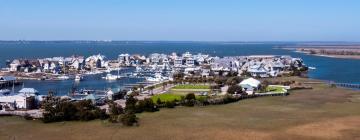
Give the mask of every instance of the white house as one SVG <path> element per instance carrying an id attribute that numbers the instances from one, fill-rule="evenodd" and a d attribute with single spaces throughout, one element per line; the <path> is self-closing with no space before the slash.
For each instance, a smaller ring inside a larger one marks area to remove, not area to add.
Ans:
<path id="1" fill-rule="evenodd" d="M 243 89 L 246 93 L 251 94 L 255 93 L 253 92 L 255 91 L 259 88 L 261 83 L 260 81 L 253 78 L 250 78 L 246 79 L 239 83 L 239 84 Z"/>
<path id="2" fill-rule="evenodd" d="M 37 96 L 35 95 L 39 92 L 38 91 L 32 88 L 24 88 L 20 90 L 19 93 L 13 93 L 9 95 L 0 95 L 0 105 L 4 106 L 8 106 L 11 109 L 16 109 L 14 108 L 23 109 L 27 109 L 31 108 L 31 102 L 28 101 L 32 101 L 35 102 Z"/>
<path id="3" fill-rule="evenodd" d="M 13 63 L 10 63 L 10 71 L 17 71 L 19 66 L 20 66 L 20 61 L 17 59 L 16 59 L 11 62 Z"/>

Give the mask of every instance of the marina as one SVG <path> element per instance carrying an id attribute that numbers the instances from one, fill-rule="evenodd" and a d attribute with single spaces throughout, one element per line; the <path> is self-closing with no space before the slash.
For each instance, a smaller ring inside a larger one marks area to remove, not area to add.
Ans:
<path id="1" fill-rule="evenodd" d="M 9 62 L 7 67 L 2 69 L 1 73 L 2 77 L 2 81 L 14 83 L 11 93 L 5 87 L 2 91 L 0 102 L 5 107 L 9 107 L 5 110 L 22 108 L 25 109 L 33 109 L 35 104 L 39 104 L 45 98 L 55 96 L 73 101 L 91 100 L 95 105 L 100 106 L 104 105 L 107 100 L 111 100 L 115 94 L 125 90 L 127 91 L 126 95 L 120 95 L 126 97 L 133 93 L 135 90 L 140 89 L 140 94 L 149 93 L 138 97 L 142 99 L 154 94 L 154 88 L 158 85 L 162 85 L 164 90 L 166 84 L 170 81 L 177 82 L 179 76 L 186 80 L 190 78 L 206 79 L 215 77 L 238 76 L 248 76 L 256 78 L 265 78 L 282 76 L 286 76 L 297 71 L 307 71 L 307 67 L 301 58 L 295 58 L 285 55 L 265 55 L 233 56 L 219 57 L 201 53 L 195 54 L 188 52 L 180 54 L 174 52 L 170 54 L 153 53 L 147 56 L 124 54 L 120 54 L 116 60 L 108 60 L 105 55 L 98 54 L 86 57 L 82 56 L 60 57 L 33 59 L 15 59 Z M 244 80 L 245 84 L 240 83 L 250 95 L 259 87 L 260 81 L 251 78 L 247 80 L 253 81 L 257 84 L 246 84 L 246 80 Z M 15 82 L 20 74 L 21 79 L 28 77 L 37 79 L 37 86 L 31 85 L 35 80 L 22 80 L 24 83 L 21 89 L 15 89 Z M 80 87 L 82 83 L 91 83 L 96 84 L 96 87 Z M 100 83 L 106 83 L 117 87 L 99 86 Z M 68 83 L 68 89 L 59 83 Z M 161 94 L 165 92 L 157 89 L 156 94 Z M 119 87 L 119 82 L 123 83 Z M 46 87 L 47 91 L 42 90 Z M 143 91 L 146 87 L 147 91 Z"/>

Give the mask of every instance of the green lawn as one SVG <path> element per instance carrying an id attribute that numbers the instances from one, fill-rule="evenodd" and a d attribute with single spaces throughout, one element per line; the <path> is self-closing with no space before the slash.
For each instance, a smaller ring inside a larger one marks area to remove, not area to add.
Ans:
<path id="1" fill-rule="evenodd" d="M 153 102 L 157 103 L 155 102 L 159 99 L 158 98 L 160 98 L 160 100 L 164 102 L 168 101 L 181 100 L 181 97 L 187 95 L 185 94 L 169 93 L 163 93 L 165 94 L 160 94 L 152 96 L 151 98 L 153 101 Z M 206 96 L 200 96 L 196 95 L 195 98 L 196 96 L 196 100 L 202 101 L 206 99 L 208 97 Z"/>
<path id="2" fill-rule="evenodd" d="M 152 96 L 151 98 L 156 104 L 156 102 L 158 99 L 159 97 L 160 99 L 160 100 L 164 102 L 168 101 L 181 100 L 181 96 L 183 96 L 178 94 L 165 93 L 164 94 L 160 94 Z"/>
<path id="3" fill-rule="evenodd" d="M 282 87 L 272 86 L 268 86 L 266 89 L 267 92 L 283 92 L 284 90 L 284 88 Z"/>
<path id="4" fill-rule="evenodd" d="M 210 89 L 210 86 L 208 85 L 197 85 L 185 84 L 183 85 L 177 85 L 174 87 L 172 88 L 175 89 Z"/>

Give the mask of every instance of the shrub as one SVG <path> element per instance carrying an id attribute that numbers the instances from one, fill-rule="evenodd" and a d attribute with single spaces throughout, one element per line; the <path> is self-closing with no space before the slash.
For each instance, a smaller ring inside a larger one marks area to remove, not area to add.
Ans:
<path id="1" fill-rule="evenodd" d="M 242 92 L 242 87 L 238 85 L 232 85 L 231 87 L 230 85 L 227 91 L 227 93 L 232 94 L 241 94 Z"/>
<path id="2" fill-rule="evenodd" d="M 118 103 L 112 102 L 110 103 L 109 104 L 109 114 L 112 115 L 118 115 L 123 113 L 124 111 L 121 105 L 116 104 Z"/>
<path id="3" fill-rule="evenodd" d="M 163 103 L 160 98 L 157 98 L 156 104 L 157 103 L 159 105 Z"/>
<path id="4" fill-rule="evenodd" d="M 166 101 L 165 104 L 166 107 L 169 108 L 174 108 L 176 104 L 175 101 Z"/>
<path id="5" fill-rule="evenodd" d="M 128 126 L 132 126 L 139 121 L 137 121 L 138 119 L 134 113 L 131 113 L 129 112 L 121 115 L 121 119 L 120 119 L 122 124 Z"/>
<path id="6" fill-rule="evenodd" d="M 194 93 L 190 93 L 185 96 L 185 100 L 193 100 L 191 99 L 195 100 L 196 98 L 195 99 L 195 94 Z"/>
<path id="7" fill-rule="evenodd" d="M 155 105 L 152 99 L 146 99 L 138 101 L 138 103 L 136 105 L 136 112 L 139 113 L 143 112 L 144 111 L 149 112 L 153 112 L 158 111 L 158 110 Z"/>

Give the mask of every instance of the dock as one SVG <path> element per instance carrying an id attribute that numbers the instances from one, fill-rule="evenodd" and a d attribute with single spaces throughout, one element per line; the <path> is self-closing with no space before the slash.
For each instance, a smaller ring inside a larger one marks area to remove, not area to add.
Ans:
<path id="1" fill-rule="evenodd" d="M 12 87 L 13 85 L 17 86 L 22 84 L 23 83 L 19 81 L 15 81 L 14 83 L 9 81 L 7 82 L 0 82 L 0 89 L 5 88 Z"/>
<path id="2" fill-rule="evenodd" d="M 335 85 L 339 87 L 349 88 L 356 89 L 360 89 L 360 84 L 356 84 L 344 83 L 330 83 L 330 85 Z"/>

